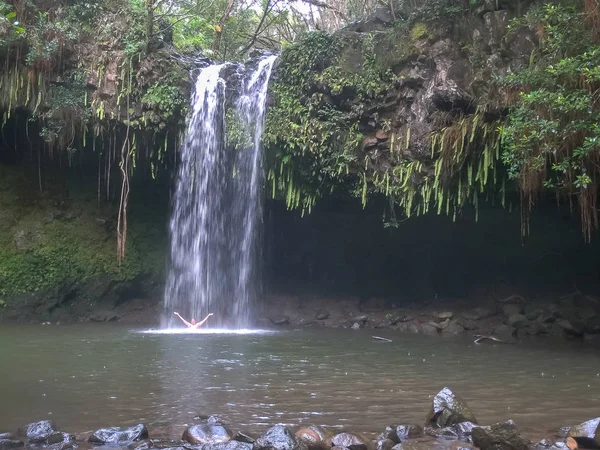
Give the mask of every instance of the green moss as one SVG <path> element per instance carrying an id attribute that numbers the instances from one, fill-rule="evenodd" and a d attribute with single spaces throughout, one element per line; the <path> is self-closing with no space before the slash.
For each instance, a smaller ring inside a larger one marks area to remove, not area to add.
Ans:
<path id="1" fill-rule="evenodd" d="M 137 223 L 133 219 L 128 242 L 127 257 L 121 266 L 117 264 L 115 252 L 116 240 L 114 231 L 99 217 L 95 202 L 82 199 L 69 199 L 70 207 L 66 210 L 58 210 L 53 206 L 52 193 L 42 197 L 35 192 L 35 184 L 24 183 L 23 168 L 9 169 L 0 165 L 0 207 L 4 224 L 0 229 L 0 295 L 4 299 L 19 293 L 53 290 L 74 282 L 83 283 L 93 276 L 102 275 L 109 281 L 127 281 L 143 275 L 160 276 L 164 262 L 164 242 L 150 226 Z"/>
<path id="2" fill-rule="evenodd" d="M 419 23 L 414 24 L 411 30 L 410 34 L 412 41 L 416 41 L 425 38 L 427 38 L 429 34 L 429 30 L 426 24 L 422 22 L 417 22 Z"/>

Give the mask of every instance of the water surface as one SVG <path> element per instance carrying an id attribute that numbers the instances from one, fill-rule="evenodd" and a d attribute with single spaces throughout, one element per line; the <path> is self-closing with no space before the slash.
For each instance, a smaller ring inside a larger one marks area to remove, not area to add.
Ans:
<path id="1" fill-rule="evenodd" d="M 1 326 L 0 333 L 0 431 L 10 431 L 30 421 L 51 418 L 64 430 L 82 434 L 102 426 L 147 424 L 153 436 L 178 437 L 197 414 L 219 414 L 240 427 L 256 433 L 277 422 L 293 426 L 309 423 L 368 433 L 376 432 L 393 422 L 423 422 L 433 394 L 448 385 L 466 400 L 481 424 L 512 418 L 527 437 L 534 439 L 566 425 L 600 415 L 600 355 L 598 350 L 575 343 L 551 343 L 543 340 L 517 345 L 475 345 L 469 339 L 390 334 L 391 344 L 371 340 L 372 331 L 314 330 L 222 334 L 203 329 L 200 333 L 158 333 L 107 325 L 89 326 Z"/>

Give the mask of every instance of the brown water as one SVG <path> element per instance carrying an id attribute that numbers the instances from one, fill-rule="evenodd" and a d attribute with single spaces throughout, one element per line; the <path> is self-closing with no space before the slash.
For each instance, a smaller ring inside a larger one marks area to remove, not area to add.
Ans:
<path id="1" fill-rule="evenodd" d="M 369 433 L 379 431 L 392 422 L 422 422 L 434 394 L 447 385 L 466 399 L 481 424 L 513 419 L 526 436 L 533 439 L 555 432 L 559 427 L 600 415 L 600 350 L 577 343 L 551 343 L 543 340 L 517 345 L 476 345 L 466 338 L 443 339 L 439 337 L 390 334 L 392 344 L 371 340 L 371 331 L 307 330 L 260 334 L 147 334 L 117 326 L 95 326 L 0 327 L 0 431 L 12 431 L 27 422 L 49 418 L 67 432 L 84 433 L 103 426 L 146 423 L 152 436 L 177 437 L 197 414 L 218 414 L 241 428 L 256 432 L 276 423 L 291 425 L 314 424 Z"/>

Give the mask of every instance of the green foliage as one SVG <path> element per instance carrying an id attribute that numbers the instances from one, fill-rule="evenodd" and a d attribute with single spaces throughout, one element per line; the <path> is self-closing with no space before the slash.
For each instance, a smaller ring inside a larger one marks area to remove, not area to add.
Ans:
<path id="1" fill-rule="evenodd" d="M 188 100 L 182 94 L 181 89 L 177 86 L 161 83 L 155 84 L 147 90 L 145 94 L 142 98 L 142 104 L 148 110 L 144 114 L 144 118 L 146 122 L 155 125 L 157 130 L 164 130 L 170 121 L 181 119 L 184 115 L 182 113 L 185 109 Z"/>
<path id="2" fill-rule="evenodd" d="M 163 263 L 161 239 L 156 233 L 135 223 L 128 244 L 128 257 L 119 267 L 115 255 L 116 244 L 113 232 L 107 229 L 104 224 L 96 220 L 97 212 L 95 204 L 85 201 L 72 205 L 77 214 L 68 214 L 52 208 L 49 202 L 33 193 L 28 193 L 26 189 L 35 188 L 35 184 L 23 184 L 24 179 L 22 169 L 16 171 L 0 166 L 0 207 L 5 219 L 0 227 L 0 296 L 6 298 L 19 293 L 51 290 L 73 282 L 84 282 L 95 275 L 102 275 L 113 281 L 127 281 L 143 274 L 159 275 Z"/>
<path id="3" fill-rule="evenodd" d="M 513 24 L 513 29 L 522 26 L 535 26 L 541 39 L 539 52 L 530 65 L 505 78 L 504 85 L 518 96 L 510 111 L 508 124 L 503 130 L 505 144 L 503 158 L 511 178 L 517 180 L 523 192 L 526 210 L 531 204 L 537 193 L 544 188 L 555 190 L 560 195 L 577 195 L 581 212 L 584 233 L 589 240 L 592 231 L 597 225 L 596 198 L 600 156 L 600 70 L 600 48 L 590 27 L 583 26 L 585 15 L 579 2 L 547 3 L 534 8 L 525 16 Z"/>

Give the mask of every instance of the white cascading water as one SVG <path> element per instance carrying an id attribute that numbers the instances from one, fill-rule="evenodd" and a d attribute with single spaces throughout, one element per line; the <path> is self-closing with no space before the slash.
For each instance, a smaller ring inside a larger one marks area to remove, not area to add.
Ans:
<path id="1" fill-rule="evenodd" d="M 181 151 L 170 229 L 171 243 L 170 255 L 171 259 L 165 291 L 166 327 L 181 326 L 180 320 L 172 315 L 176 310 L 186 319 L 200 321 L 209 313 L 214 314 L 205 326 L 210 327 L 246 328 L 249 324 L 250 306 L 260 291 L 260 237 L 262 229 L 262 200 L 261 192 L 263 177 L 261 140 L 265 114 L 268 83 L 276 56 L 269 56 L 260 60 L 257 69 L 242 78 L 242 94 L 232 104 L 244 134 L 249 136 L 249 145 L 234 149 L 226 146 L 225 112 L 226 108 L 226 81 L 219 76 L 225 65 L 214 65 L 200 70 L 192 100 L 192 113 L 186 139 Z"/>

